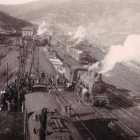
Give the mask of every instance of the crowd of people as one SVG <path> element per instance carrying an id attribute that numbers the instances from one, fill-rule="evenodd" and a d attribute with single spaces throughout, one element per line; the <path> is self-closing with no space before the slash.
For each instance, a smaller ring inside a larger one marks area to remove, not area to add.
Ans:
<path id="1" fill-rule="evenodd" d="M 43 71 L 41 73 L 36 80 L 33 80 L 29 75 L 27 71 L 25 74 L 20 75 L 20 77 L 16 79 L 12 82 L 5 85 L 5 87 L 1 90 L 0 97 L 0 110 L 8 111 L 6 110 L 13 111 L 22 111 L 23 109 L 23 103 L 25 99 L 25 94 L 26 94 L 33 91 L 33 85 L 36 84 L 42 84 L 46 85 L 47 90 L 50 94 L 51 92 L 52 86 L 55 85 L 57 86 L 60 82 L 58 73 L 56 76 L 48 74 Z"/>
<path id="2" fill-rule="evenodd" d="M 5 87 L 1 90 L 0 101 L 0 110 L 9 111 L 22 111 L 23 103 L 25 99 L 25 94 L 26 94 L 30 91 L 32 90 L 33 81 L 29 76 L 28 72 L 27 72 L 23 75 L 22 75 L 18 78 L 14 80 L 15 81 L 8 84 L 8 82 Z"/>
<path id="3" fill-rule="evenodd" d="M 41 75 L 42 76 L 38 77 L 37 83 L 45 84 L 46 86 L 59 84 L 58 80 L 59 82 L 59 80 L 54 77 L 56 76 L 46 73 L 43 71 L 42 73 L 41 71 Z M 57 75 L 56 77 L 58 77 Z"/>
<path id="4" fill-rule="evenodd" d="M 42 84 L 46 85 L 47 91 L 49 93 L 51 93 L 51 88 L 52 90 L 53 86 L 57 86 L 63 84 L 65 91 L 70 91 L 74 88 L 72 84 L 58 74 L 55 75 L 55 76 L 44 72 L 43 70 L 36 80 L 34 80 L 30 77 L 28 72 L 25 72 L 27 73 L 21 75 L 16 79 L 12 82 L 5 85 L 5 87 L 1 90 L 0 97 L 0 110 L 9 111 L 23 111 L 23 105 L 25 98 L 25 94 L 26 94 L 33 91 L 33 85 L 36 84 Z"/>

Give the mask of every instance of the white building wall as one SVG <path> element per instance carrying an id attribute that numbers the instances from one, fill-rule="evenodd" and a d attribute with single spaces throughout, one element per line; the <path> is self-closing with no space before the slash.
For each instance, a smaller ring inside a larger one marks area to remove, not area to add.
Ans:
<path id="1" fill-rule="evenodd" d="M 29 36 L 33 36 L 33 31 L 22 31 L 22 37 Z"/>

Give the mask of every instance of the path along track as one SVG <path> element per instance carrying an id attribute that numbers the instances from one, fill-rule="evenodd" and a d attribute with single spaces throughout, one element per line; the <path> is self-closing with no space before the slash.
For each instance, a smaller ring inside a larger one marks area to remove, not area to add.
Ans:
<path id="1" fill-rule="evenodd" d="M 84 140 L 97 140 L 95 137 L 84 124 L 81 120 L 76 114 L 76 113 L 73 109 L 71 110 L 73 115 L 75 118 L 76 120 L 77 118 L 78 123 L 77 121 L 76 125 L 78 128 L 78 130 L 82 133 L 80 134 L 84 134 L 82 135 L 84 138 Z M 65 105 L 69 105 L 68 104 L 67 102 L 63 96 L 55 86 L 54 87 L 54 88 L 65 104 Z"/>
<path id="2" fill-rule="evenodd" d="M 119 112 L 117 116 L 116 114 L 118 113 L 115 113 L 111 110 L 107 108 L 101 108 L 95 107 L 91 107 L 88 103 L 84 101 L 89 107 L 90 108 L 95 112 L 98 114 L 99 118 L 112 118 L 112 120 L 117 120 L 116 123 L 119 126 L 124 129 L 124 131 L 132 137 L 138 137 L 139 133 L 137 132 L 140 132 L 136 130 L 138 130 L 138 125 L 137 125 L 134 127 L 133 127 L 129 125 L 128 127 L 128 122 L 127 121 L 134 120 L 132 121 L 131 121 L 131 125 L 132 123 L 137 124 L 136 122 L 140 122 L 139 120 L 140 120 L 137 116 L 133 115 L 130 111 L 127 110 L 128 107 L 132 106 L 132 104 L 126 100 L 117 96 L 111 92 L 109 93 L 114 97 L 110 98 L 115 106 L 115 107 L 119 108 L 119 109 L 121 112 L 121 114 Z M 121 115 L 125 115 L 123 114 L 128 114 L 123 119 Z M 57 90 L 62 97 L 63 98 L 64 98 L 62 94 Z M 126 121 L 124 121 L 124 120 L 128 120 Z M 125 135 L 124 132 L 123 135 Z M 134 130 L 136 131 L 133 131 Z"/>
<path id="3" fill-rule="evenodd" d="M 84 139 L 85 140 L 95 140 L 97 139 L 88 127 L 80 118 L 74 110 L 73 108 L 72 110 L 72 120 L 75 120 L 73 119 L 75 116 L 75 118 L 77 121 L 78 122 L 74 121 L 74 123 L 75 125 L 79 131 L 82 135 Z M 95 107 L 91 107 L 87 102 L 86 104 L 89 108 L 93 110 L 93 114 L 95 114 L 95 111 L 97 115 L 98 113 L 98 118 L 96 119 L 100 119 L 105 121 L 105 119 L 116 120 L 118 121 L 116 121 L 116 122 L 122 125 L 123 125 L 124 128 L 128 130 L 126 131 L 128 131 L 134 136 L 136 136 L 135 132 L 134 132 L 130 129 L 124 124 L 120 121 L 118 120 L 117 119 L 113 114 L 106 109 L 105 108 L 99 109 Z M 68 103 L 63 96 L 59 91 L 57 88 L 57 87 L 54 86 L 55 89 L 58 94 L 61 98 L 65 104 L 66 105 L 68 105 Z M 106 116 L 107 118 L 104 117 Z M 101 129 L 103 129 L 102 127 Z"/>

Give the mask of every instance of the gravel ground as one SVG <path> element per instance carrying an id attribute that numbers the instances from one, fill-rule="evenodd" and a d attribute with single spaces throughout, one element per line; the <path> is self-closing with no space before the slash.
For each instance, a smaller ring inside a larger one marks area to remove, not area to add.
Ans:
<path id="1" fill-rule="evenodd" d="M 23 129 L 23 114 L 21 113 L 17 114 L 19 113 L 11 112 L 7 112 L 1 111 L 0 114 L 0 140 L 24 140 Z"/>

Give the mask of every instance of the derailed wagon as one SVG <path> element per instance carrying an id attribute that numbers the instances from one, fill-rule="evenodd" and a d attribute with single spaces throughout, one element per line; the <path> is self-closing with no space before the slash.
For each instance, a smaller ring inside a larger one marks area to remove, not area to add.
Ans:
<path id="1" fill-rule="evenodd" d="M 25 106 L 24 125 L 24 140 L 46 140 L 50 139 L 51 140 L 55 140 L 62 139 L 71 140 L 72 138 L 69 132 L 65 126 L 64 123 L 63 119 L 59 116 L 60 108 L 61 110 L 59 103 L 54 101 L 55 100 L 55 96 L 46 92 L 46 86 L 44 85 L 34 85 L 33 88 L 33 92 L 30 93 L 25 95 Z M 67 131 L 62 131 L 63 129 Z"/>

